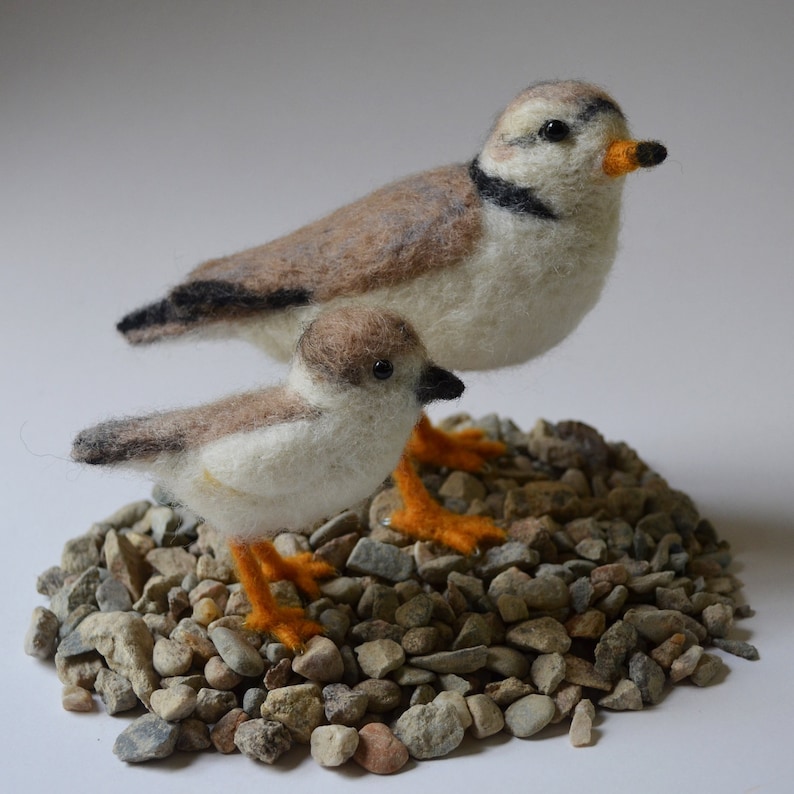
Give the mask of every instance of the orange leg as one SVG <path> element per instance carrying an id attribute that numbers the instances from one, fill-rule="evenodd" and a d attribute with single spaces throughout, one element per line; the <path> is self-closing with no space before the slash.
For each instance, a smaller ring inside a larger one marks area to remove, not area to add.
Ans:
<path id="1" fill-rule="evenodd" d="M 392 475 L 403 499 L 404 507 L 394 512 L 391 518 L 391 527 L 414 538 L 441 543 L 468 556 L 482 545 L 491 545 L 504 542 L 505 532 L 496 526 L 491 519 L 479 516 L 466 516 L 455 514 L 445 509 L 431 498 L 407 455 L 403 456 L 397 469 Z"/>
<path id="2" fill-rule="evenodd" d="M 477 472 L 483 469 L 489 459 L 501 456 L 505 453 L 506 447 L 502 442 L 495 442 L 483 438 L 483 431 L 473 428 L 453 433 L 448 433 L 434 427 L 424 413 L 415 429 L 405 451 L 413 457 L 420 461 L 463 471 Z"/>
<path id="3" fill-rule="evenodd" d="M 278 554 L 269 542 L 247 544 L 230 541 L 230 549 L 236 564 L 239 578 L 252 605 L 252 610 L 246 620 L 246 625 L 256 631 L 270 634 L 291 649 L 299 649 L 310 637 L 323 633 L 323 627 L 305 617 L 303 609 L 284 607 L 278 604 L 270 591 L 268 579 L 263 572 L 263 562 L 261 557 L 270 557 L 269 547 L 273 554 Z"/>

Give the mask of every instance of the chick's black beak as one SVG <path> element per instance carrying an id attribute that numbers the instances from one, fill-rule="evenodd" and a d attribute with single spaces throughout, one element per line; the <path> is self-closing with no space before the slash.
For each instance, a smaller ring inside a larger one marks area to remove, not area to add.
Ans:
<path id="1" fill-rule="evenodd" d="M 465 387 L 462 381 L 450 372 L 439 367 L 430 365 L 423 371 L 415 392 L 419 403 L 424 405 L 437 400 L 450 400 L 458 398 L 463 392 Z"/>

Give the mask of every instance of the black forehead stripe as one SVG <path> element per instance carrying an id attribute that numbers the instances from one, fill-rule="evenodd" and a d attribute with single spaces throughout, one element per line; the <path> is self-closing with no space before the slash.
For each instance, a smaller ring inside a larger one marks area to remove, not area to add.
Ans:
<path id="1" fill-rule="evenodd" d="M 599 97 L 587 103 L 577 116 L 578 120 L 586 121 L 603 112 L 609 112 L 614 113 L 623 118 L 625 117 L 619 107 L 613 102 L 605 98 Z"/>
<path id="2" fill-rule="evenodd" d="M 477 158 L 470 163 L 469 174 L 481 198 L 516 213 L 532 215 L 539 218 L 551 220 L 558 220 L 556 214 L 538 198 L 532 189 L 516 186 L 498 177 L 491 176 L 485 173 L 480 167 Z"/>

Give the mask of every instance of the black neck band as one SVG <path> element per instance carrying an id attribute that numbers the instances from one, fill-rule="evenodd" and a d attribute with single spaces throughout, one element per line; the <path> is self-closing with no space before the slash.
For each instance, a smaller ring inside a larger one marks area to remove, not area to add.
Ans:
<path id="1" fill-rule="evenodd" d="M 469 174 L 481 198 L 513 212 L 532 215 L 539 218 L 556 220 L 557 216 L 537 197 L 531 189 L 513 185 L 503 179 L 486 174 L 480 167 L 476 158 L 469 166 Z"/>

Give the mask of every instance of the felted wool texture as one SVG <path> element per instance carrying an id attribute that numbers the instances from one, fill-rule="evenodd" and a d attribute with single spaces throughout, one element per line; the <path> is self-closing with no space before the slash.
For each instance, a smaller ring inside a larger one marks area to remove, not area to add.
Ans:
<path id="1" fill-rule="evenodd" d="M 120 325 L 131 342 L 144 342 L 192 331 L 218 336 L 242 336 L 280 359 L 288 358 L 304 323 L 323 308 L 359 303 L 391 307 L 413 324 L 438 364 L 455 369 L 489 369 L 521 363 L 548 350 L 575 329 L 600 295 L 616 252 L 623 176 L 628 164 L 652 165 L 663 160 L 663 146 L 631 141 L 623 112 L 602 89 L 576 80 L 535 84 L 514 99 L 495 123 L 475 163 L 437 169 L 388 186 L 294 233 L 261 247 L 201 265 L 163 301 L 126 317 Z M 542 131 L 551 120 L 570 132 L 558 142 L 545 138 Z M 629 154 L 605 169 L 605 157 L 621 140 Z M 500 201 L 500 191 L 526 197 L 527 201 Z M 656 152 L 641 163 L 638 151 Z M 279 308 L 268 308 L 275 295 Z"/>
<path id="2" fill-rule="evenodd" d="M 209 405 L 105 423 L 80 434 L 74 443 L 73 458 L 90 463 L 121 463 L 153 476 L 178 500 L 230 537 L 247 541 L 271 537 L 284 529 L 309 531 L 312 524 L 369 496 L 396 466 L 421 410 L 418 390 L 431 364 L 414 330 L 393 313 L 357 307 L 323 315 L 306 329 L 284 386 L 229 398 Z M 389 360 L 394 372 L 388 379 L 376 378 L 372 367 L 377 360 Z"/>

